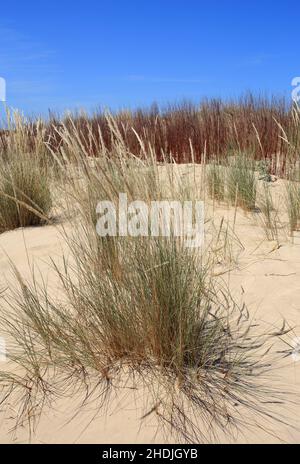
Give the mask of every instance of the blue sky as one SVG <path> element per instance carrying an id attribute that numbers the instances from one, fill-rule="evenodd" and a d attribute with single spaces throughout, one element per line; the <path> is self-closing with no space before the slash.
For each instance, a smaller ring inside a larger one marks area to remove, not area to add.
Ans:
<path id="1" fill-rule="evenodd" d="M 98 106 L 118 108 L 146 105 L 154 101 L 161 103 L 180 100 L 184 98 L 198 101 L 203 97 L 235 97 L 248 90 L 290 95 L 292 78 L 300 75 L 300 48 L 299 35 L 300 1 L 217 0 L 213 1 L 143 0 L 72 1 L 66 0 L 46 2 L 29 0 L 0 3 L 0 75 L 7 80 L 7 105 L 23 109 L 27 114 L 46 113 L 49 108 L 61 112 L 65 109 L 84 108 L 92 110 Z"/>

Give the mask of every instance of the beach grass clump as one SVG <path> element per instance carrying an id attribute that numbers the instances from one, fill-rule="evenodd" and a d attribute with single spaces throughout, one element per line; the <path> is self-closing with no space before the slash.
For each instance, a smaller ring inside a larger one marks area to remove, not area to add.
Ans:
<path id="1" fill-rule="evenodd" d="M 47 147 L 47 142 L 49 139 L 49 132 L 50 128 L 46 119 L 38 118 L 27 118 L 18 110 L 6 107 L 6 119 L 4 123 L 6 130 L 0 130 L 0 158 L 9 159 L 12 153 L 16 153 L 20 154 L 25 153 L 35 156 L 37 162 L 42 163 L 45 167 L 45 162 L 50 163 L 49 151 Z"/>
<path id="2" fill-rule="evenodd" d="M 266 236 L 267 240 L 278 240 L 278 234 L 279 216 L 278 209 L 275 207 L 273 198 L 271 193 L 271 189 L 270 185 L 268 181 L 264 181 L 262 185 L 262 190 L 258 196 L 257 203 L 258 211 L 254 214 L 258 214 L 263 226 Z"/>
<path id="3" fill-rule="evenodd" d="M 210 197 L 218 201 L 223 201 L 225 197 L 225 185 L 226 181 L 225 174 L 225 170 L 223 166 L 214 163 L 208 166 L 207 174 L 207 178 L 208 192 Z"/>
<path id="4" fill-rule="evenodd" d="M 257 167 L 259 175 L 259 180 L 263 180 L 265 182 L 272 182 L 271 169 L 270 161 L 268 160 L 261 160 L 257 163 Z"/>
<path id="5" fill-rule="evenodd" d="M 253 161 L 244 155 L 239 154 L 229 161 L 227 176 L 227 192 L 228 198 L 231 204 L 250 211 L 255 208 L 256 194 L 257 185 Z"/>
<path id="6" fill-rule="evenodd" d="M 286 203 L 289 221 L 289 226 L 290 234 L 293 235 L 294 231 L 300 230 L 300 186 L 299 182 L 292 181 L 288 181 L 286 185 Z"/>
<path id="7" fill-rule="evenodd" d="M 39 225 L 47 221 L 51 209 L 52 203 L 50 188 L 50 183 L 47 169 L 40 164 L 39 160 L 35 156 L 24 153 L 17 154 L 10 153 L 9 159 L 3 160 L 0 167 L 0 232 L 11 230 L 22 227 Z"/>
<path id="8" fill-rule="evenodd" d="M 265 333 L 258 334 L 251 326 L 246 308 L 235 305 L 226 288 L 218 287 L 211 277 L 209 269 L 199 265 L 196 258 L 174 241 L 153 240 L 128 243 L 126 249 L 105 244 L 106 250 L 112 249 L 111 259 L 104 262 L 107 255 L 87 247 L 77 248 L 75 268 L 66 262 L 63 270 L 58 271 L 67 299 L 65 304 L 55 301 L 46 290 L 35 282 L 31 285 L 19 276 L 19 287 L 12 298 L 6 299 L 10 310 L 1 314 L 1 333 L 12 341 L 8 355 L 11 370 L 0 372 L 1 397 L 18 406 L 17 425 L 28 423 L 33 427 L 47 404 L 61 397 L 71 397 L 80 390 L 93 406 L 93 391 L 104 403 L 112 391 L 123 383 L 135 389 L 142 385 L 149 392 L 148 407 L 153 408 L 162 424 L 172 426 L 170 431 L 191 442 L 207 442 L 221 432 L 230 435 L 243 421 L 236 407 L 245 408 L 244 418 L 247 423 L 247 413 L 255 412 L 257 417 L 268 419 L 269 409 L 264 403 L 269 400 L 281 402 L 284 395 L 265 385 L 270 373 L 270 348 L 276 338 Z"/>

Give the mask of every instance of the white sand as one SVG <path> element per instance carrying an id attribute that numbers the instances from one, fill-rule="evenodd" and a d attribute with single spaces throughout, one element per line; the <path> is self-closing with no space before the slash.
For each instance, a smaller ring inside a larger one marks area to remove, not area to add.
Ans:
<path id="1" fill-rule="evenodd" d="M 280 240 L 280 248 L 276 250 L 276 243 L 265 241 L 262 228 L 254 224 L 253 218 L 239 210 L 236 225 L 236 233 L 244 247 L 239 259 L 237 268 L 230 272 L 226 278 L 237 300 L 241 302 L 245 301 L 254 318 L 276 324 L 280 327 L 282 316 L 292 325 L 297 326 L 296 333 L 300 337 L 300 237 L 296 235 L 294 245 L 284 239 Z M 144 411 L 141 406 L 143 402 L 141 398 L 135 398 L 130 394 L 111 401 L 107 414 L 103 411 L 102 416 L 88 424 L 92 416 L 91 411 L 76 417 L 70 423 L 66 424 L 72 413 L 73 407 L 72 401 L 62 401 L 56 405 L 56 410 L 43 415 L 36 434 L 31 440 L 37 443 L 135 443 L 172 442 L 172 437 L 160 433 L 156 435 L 156 422 L 154 417 L 141 427 L 140 418 Z M 33 259 L 45 279 L 49 278 L 49 286 L 55 291 L 56 284 L 49 266 L 49 255 L 53 258 L 61 256 L 64 245 L 57 226 L 47 226 L 39 228 L 31 228 L 9 232 L 0 235 L 0 288 L 12 279 L 9 258 L 13 261 L 23 276 L 31 278 L 27 260 L 27 253 L 30 261 Z M 0 443 L 29 442 L 26 430 L 20 429 L 13 435 L 8 433 L 13 424 L 12 420 L 0 410 Z M 300 401 L 300 361 L 295 363 L 291 357 L 289 367 L 277 374 L 283 385 L 287 384 L 299 391 Z M 268 442 L 279 441 L 258 429 L 239 434 L 234 438 L 234 442 Z M 300 443 L 300 431 L 291 431 L 287 426 L 278 424 L 275 431 L 282 440 L 291 443 Z M 234 210 L 228 210 L 225 206 L 217 208 L 217 215 L 233 219 Z M 286 410 L 287 419 L 293 415 L 300 417 L 300 405 Z"/>

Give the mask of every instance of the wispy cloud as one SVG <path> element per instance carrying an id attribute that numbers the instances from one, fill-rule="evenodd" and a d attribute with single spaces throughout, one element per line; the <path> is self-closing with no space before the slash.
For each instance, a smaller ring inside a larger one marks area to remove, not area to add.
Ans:
<path id="1" fill-rule="evenodd" d="M 120 79 L 122 80 L 131 82 L 135 82 L 158 83 L 175 83 L 196 84 L 208 82 L 206 78 L 181 77 L 148 76 L 140 75 L 139 75 L 129 75 L 122 78 Z"/>
<path id="2" fill-rule="evenodd" d="M 261 52 L 261 53 L 254 54 L 246 57 L 243 59 L 238 63 L 238 67 L 256 67 L 268 64 L 273 61 L 281 61 L 286 58 L 295 55 L 292 53 L 265 53 Z"/>
<path id="3" fill-rule="evenodd" d="M 241 67 L 252 67 L 259 66 L 265 63 L 267 59 L 268 58 L 264 55 L 259 55 L 255 56 L 249 57 L 241 61 L 242 62 L 238 65 Z"/>
<path id="4" fill-rule="evenodd" d="M 51 80 L 47 80 L 45 79 L 41 80 L 37 79 L 36 80 L 32 79 L 17 79 L 15 80 L 10 80 L 9 85 L 10 92 L 17 96 L 25 95 L 26 94 L 36 95 L 48 92 L 51 88 Z"/>
<path id="5" fill-rule="evenodd" d="M 12 103 L 15 106 L 22 105 L 22 102 L 30 100 L 31 97 L 36 96 L 42 97 L 48 94 L 54 84 L 57 71 L 54 58 L 56 53 L 52 50 L 48 50 L 44 46 L 12 28 L 2 27 L 0 24 L 0 41 L 1 45 L 0 54 L 0 75 L 6 79 L 7 87 L 7 96 L 8 104 Z"/>
<path id="6" fill-rule="evenodd" d="M 1 45 L 0 54 L 0 67 L 4 68 L 13 65 L 18 67 L 30 63 L 35 63 L 37 66 L 45 60 L 49 59 L 50 55 L 53 55 L 53 51 L 43 49 L 42 45 L 37 43 L 20 33 L 12 29 L 4 28 L 0 26 L 0 41 Z"/>

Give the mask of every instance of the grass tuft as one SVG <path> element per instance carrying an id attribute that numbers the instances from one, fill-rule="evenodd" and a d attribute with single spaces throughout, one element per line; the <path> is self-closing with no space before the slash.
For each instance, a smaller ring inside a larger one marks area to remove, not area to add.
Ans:
<path id="1" fill-rule="evenodd" d="M 229 161 L 227 180 L 227 192 L 230 203 L 233 205 L 239 206 L 244 209 L 250 211 L 255 208 L 256 194 L 256 180 L 253 162 L 249 158 L 241 154 L 239 154 Z"/>
<path id="2" fill-rule="evenodd" d="M 23 153 L 19 155 L 11 154 L 8 160 L 3 160 L 0 169 L 0 232 L 2 232 L 20 227 L 33 226 L 41 224 L 47 220 L 52 204 L 49 180 L 47 174 L 47 170 L 42 166 L 37 158 Z"/>
<path id="3" fill-rule="evenodd" d="M 215 164 L 209 165 L 207 173 L 208 192 L 211 198 L 215 199 L 218 201 L 223 201 L 225 197 L 225 183 L 226 181 L 225 176 L 226 172 L 223 166 L 218 165 L 214 163 Z"/>
<path id="4" fill-rule="evenodd" d="M 288 181 L 286 185 L 286 201 L 289 223 L 290 234 L 293 235 L 294 231 L 300 230 L 300 186 L 298 182 Z"/>

